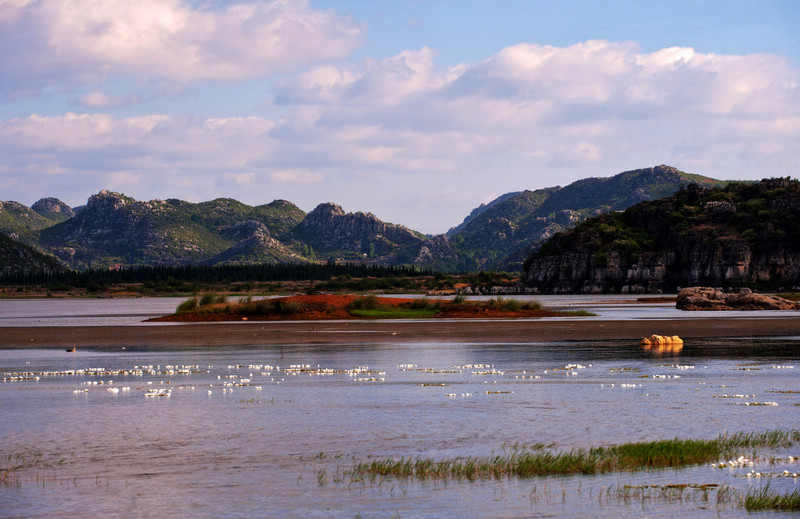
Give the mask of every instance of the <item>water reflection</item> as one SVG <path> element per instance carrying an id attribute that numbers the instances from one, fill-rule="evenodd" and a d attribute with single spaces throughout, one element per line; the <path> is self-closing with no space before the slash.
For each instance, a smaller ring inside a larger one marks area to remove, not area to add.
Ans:
<path id="1" fill-rule="evenodd" d="M 83 515 L 119 517 L 157 515 L 179 496 L 184 508 L 176 516 L 226 516 L 383 517 L 397 514 L 408 517 L 492 517 L 597 515 L 632 517 L 646 516 L 745 516 L 741 509 L 696 499 L 630 501 L 620 497 L 625 485 L 717 484 L 743 490 L 755 484 L 746 472 L 800 471 L 800 464 L 787 461 L 797 450 L 758 453 L 783 459 L 776 467 L 698 467 L 677 471 L 627 473 L 580 477 L 436 482 L 397 481 L 337 483 L 337 476 L 353 461 L 393 455 L 449 459 L 497 454 L 507 445 L 541 442 L 565 450 L 624 442 L 675 438 L 714 438 L 720 433 L 797 427 L 798 339 L 781 340 L 688 341 L 681 352 L 660 358 L 633 341 L 532 344 L 387 344 L 275 346 L 158 351 L 151 350 L 103 351 L 6 350 L 0 358 L 0 462 L 20 454 L 27 465 L 10 484 L 0 486 L 0 508 L 9 516 Z M 775 489 L 797 489 L 791 477 L 772 480 Z"/>

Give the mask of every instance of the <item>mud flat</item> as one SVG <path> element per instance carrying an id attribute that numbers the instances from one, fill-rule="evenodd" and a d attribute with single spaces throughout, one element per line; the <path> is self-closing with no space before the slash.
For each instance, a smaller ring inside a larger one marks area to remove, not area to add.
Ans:
<path id="1" fill-rule="evenodd" d="M 173 348 L 177 347 L 250 346 L 269 344 L 346 344 L 380 342 L 452 342 L 475 343 L 518 343 L 599 340 L 638 340 L 652 334 L 677 335 L 683 338 L 800 336 L 800 318 L 793 316 L 770 318 L 737 318 L 713 317 L 705 319 L 643 320 L 618 321 L 574 318 L 558 320 L 516 319 L 474 320 L 432 320 L 410 321 L 389 320 L 234 322 L 163 324 L 145 324 L 133 326 L 74 326 L 0 327 L 0 349 L 21 348 L 89 347 L 98 348 L 123 347 Z"/>

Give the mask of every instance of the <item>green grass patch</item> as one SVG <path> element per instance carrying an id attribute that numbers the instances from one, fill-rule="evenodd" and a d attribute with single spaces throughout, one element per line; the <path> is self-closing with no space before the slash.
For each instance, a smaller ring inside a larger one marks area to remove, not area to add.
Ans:
<path id="1" fill-rule="evenodd" d="M 502 455 L 491 457 L 474 457 L 438 461 L 431 458 L 417 457 L 386 458 L 353 464 L 344 474 L 354 480 L 390 477 L 421 479 L 464 479 L 468 480 L 507 477 L 525 478 L 547 476 L 559 476 L 684 467 L 712 462 L 733 455 L 741 448 L 790 446 L 800 441 L 800 430 L 777 430 L 760 433 L 738 433 L 731 435 L 723 435 L 714 440 L 678 439 L 633 443 L 561 452 L 537 448 L 513 448 Z"/>
<path id="2" fill-rule="evenodd" d="M 564 317 L 586 317 L 597 316 L 598 314 L 589 311 L 583 310 L 569 310 L 567 311 L 558 311 L 558 315 Z"/>
<path id="3" fill-rule="evenodd" d="M 395 319 L 399 318 L 406 319 L 426 318 L 433 317 L 439 314 L 441 310 L 436 308 L 414 308 L 388 307 L 379 309 L 350 309 L 348 310 L 351 315 L 359 317 L 381 319 Z"/>
<path id="4" fill-rule="evenodd" d="M 782 494 L 772 491 L 769 484 L 759 489 L 753 489 L 747 492 L 744 497 L 744 506 L 748 511 L 767 510 L 790 511 L 800 511 L 800 490 L 788 491 Z"/>

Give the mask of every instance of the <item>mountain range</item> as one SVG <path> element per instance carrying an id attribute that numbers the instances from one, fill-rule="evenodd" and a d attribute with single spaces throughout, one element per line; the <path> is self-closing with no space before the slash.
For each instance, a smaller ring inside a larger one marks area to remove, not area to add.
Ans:
<path id="1" fill-rule="evenodd" d="M 28 207 L 13 201 L 0 203 L 0 232 L 42 253 L 54 256 L 62 264 L 71 269 L 110 268 L 133 265 L 257 263 L 262 262 L 347 261 L 392 265 L 410 265 L 448 272 L 488 270 L 519 270 L 524 260 L 548 238 L 592 216 L 622 210 L 636 203 L 668 196 L 692 182 L 707 187 L 725 185 L 723 181 L 686 173 L 663 165 L 621 173 L 607 178 L 589 178 L 564 186 L 508 193 L 472 211 L 461 224 L 442 235 L 428 236 L 397 224 L 383 222 L 371 213 L 348 213 L 334 203 L 322 203 L 308 214 L 284 199 L 253 207 L 226 197 L 196 204 L 177 199 L 138 201 L 117 192 L 103 191 L 90 197 L 85 206 L 74 209 L 54 198 L 45 198 Z"/>

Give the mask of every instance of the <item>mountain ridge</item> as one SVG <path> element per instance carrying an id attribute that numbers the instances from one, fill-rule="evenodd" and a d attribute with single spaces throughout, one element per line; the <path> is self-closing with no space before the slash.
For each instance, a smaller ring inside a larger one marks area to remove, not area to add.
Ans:
<path id="1" fill-rule="evenodd" d="M 627 204 L 668 194 L 694 180 L 710 186 L 724 182 L 686 173 L 663 165 L 620 173 L 614 176 L 583 179 L 568 185 L 507 193 L 472 210 L 462 223 L 442 235 L 428 236 L 401 225 L 384 222 L 371 213 L 347 212 L 334 202 L 321 203 L 308 214 L 287 200 L 277 200 L 254 207 L 226 197 L 196 204 L 178 199 L 139 201 L 120 193 L 104 190 L 91 197 L 77 212 L 56 198 L 42 199 L 34 204 L 39 212 L 12 201 L 0 206 L 0 231 L 15 236 L 46 253 L 53 254 L 71 268 L 109 268 L 123 265 L 196 264 L 325 261 L 354 261 L 370 264 L 409 265 L 449 272 L 521 269 L 524 258 L 545 240 L 590 216 L 624 208 Z"/>

